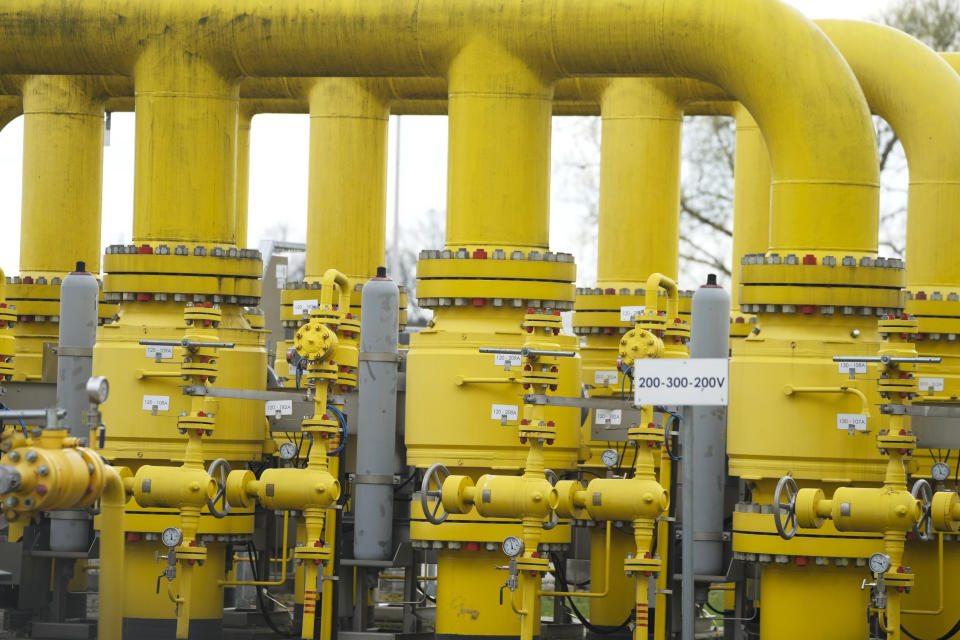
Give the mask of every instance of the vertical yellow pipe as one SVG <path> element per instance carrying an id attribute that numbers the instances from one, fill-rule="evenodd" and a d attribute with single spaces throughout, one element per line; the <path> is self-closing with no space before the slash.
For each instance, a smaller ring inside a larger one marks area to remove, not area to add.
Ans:
<path id="1" fill-rule="evenodd" d="M 449 153 L 446 244 L 451 249 L 463 247 L 547 248 L 549 236 L 549 189 L 552 89 L 525 64 L 488 40 L 472 39 L 452 60 L 449 76 Z"/>
<path id="2" fill-rule="evenodd" d="M 740 279 L 740 260 L 745 254 L 765 253 L 770 245 L 770 192 L 771 178 L 770 157 L 763 135 L 756 122 L 743 105 L 737 104 L 734 108 L 736 123 L 736 134 L 734 180 L 733 224 L 733 256 L 731 272 L 731 304 L 734 311 L 739 311 L 738 295 Z"/>
<path id="3" fill-rule="evenodd" d="M 309 93 L 310 111 L 310 152 L 306 268 L 306 280 L 319 279 L 328 268 L 335 268 L 356 281 L 372 276 L 384 260 L 386 225 L 387 140 L 389 105 L 381 91 L 379 81 L 348 78 L 325 78 L 316 80 Z M 345 230 L 335 235 L 336 241 L 330 241 L 333 230 Z"/>
<path id="4" fill-rule="evenodd" d="M 235 244 L 235 207 L 238 101 L 238 83 L 224 78 L 216 69 L 189 51 L 189 47 L 159 44 L 148 48 L 141 54 L 135 67 L 136 109 L 136 135 L 133 242 L 182 242 Z"/>
<path id="5" fill-rule="evenodd" d="M 78 260 L 85 261 L 88 271 L 99 273 L 104 99 L 97 96 L 93 79 L 80 76 L 31 76 L 25 80 L 22 87 L 24 122 L 20 270 L 23 275 L 61 276 L 72 271 Z"/>
<path id="6" fill-rule="evenodd" d="M 105 486 L 101 499 L 100 563 L 98 634 L 99 640 L 122 640 L 122 627 L 125 587 L 124 560 L 125 514 L 126 494 L 121 477 L 113 466 L 104 465 Z"/>
<path id="7" fill-rule="evenodd" d="M 602 122 L 597 277 L 599 287 L 632 288 L 656 271 L 676 278 L 678 263 L 682 110 L 673 91 L 665 91 L 663 81 L 648 79 L 611 80 L 603 93 L 601 103 Z"/>
<path id="8" fill-rule="evenodd" d="M 248 240 L 248 218 L 250 159 L 250 142 L 252 119 L 255 114 L 249 109 L 241 105 L 238 118 L 237 137 L 236 203 L 235 208 L 235 223 L 236 245 L 241 248 L 246 247 Z"/>

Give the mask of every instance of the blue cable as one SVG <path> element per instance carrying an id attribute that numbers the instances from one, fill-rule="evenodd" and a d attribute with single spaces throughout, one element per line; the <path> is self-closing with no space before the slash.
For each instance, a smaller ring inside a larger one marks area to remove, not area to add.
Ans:
<path id="1" fill-rule="evenodd" d="M 24 436 L 29 436 L 26 429 L 25 424 L 21 418 L 17 418 L 20 424 L 24 434 Z M 8 406 L 1 402 L 0 403 L 0 409 L 7 410 L 12 410 Z"/>
<path id="2" fill-rule="evenodd" d="M 629 366 L 625 371 L 622 377 L 621 388 L 621 397 L 626 399 L 625 390 L 625 383 L 627 378 L 631 377 L 631 373 L 634 367 Z"/>
<path id="3" fill-rule="evenodd" d="M 341 440 L 339 445 L 335 450 L 328 452 L 327 456 L 334 456 L 340 454 L 344 449 L 348 438 L 347 431 L 346 417 L 338 408 L 332 405 L 327 405 L 327 409 L 336 415 L 341 429 Z"/>

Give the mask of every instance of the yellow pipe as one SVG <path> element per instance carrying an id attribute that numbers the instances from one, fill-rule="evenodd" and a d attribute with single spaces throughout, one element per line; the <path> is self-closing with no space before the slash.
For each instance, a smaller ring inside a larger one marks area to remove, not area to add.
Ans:
<path id="1" fill-rule="evenodd" d="M 904 615 L 931 615 L 935 616 L 942 613 L 944 606 L 944 560 L 943 533 L 938 533 L 938 604 L 937 608 L 933 610 L 915 609 L 903 609 L 899 612 Z"/>
<path id="2" fill-rule="evenodd" d="M 598 592 L 572 592 L 550 591 L 537 591 L 540 596 L 554 597 L 559 596 L 576 596 L 588 598 L 601 598 L 607 596 L 610 591 L 611 559 L 611 546 L 612 548 L 611 536 L 613 527 L 611 521 L 606 521 L 604 567 L 604 586 L 602 591 Z"/>
<path id="3" fill-rule="evenodd" d="M 957 214 L 957 204 L 960 200 L 960 158 L 956 153 L 960 140 L 960 123 L 956 116 L 960 101 L 960 79 L 946 62 L 924 44 L 899 30 L 866 22 L 824 20 L 817 23 L 836 45 L 854 71 L 872 110 L 888 122 L 901 140 L 907 159 L 910 176 L 907 223 L 908 284 L 911 289 L 960 285 L 960 262 L 954 240 L 960 233 L 960 218 Z"/>
<path id="4" fill-rule="evenodd" d="M 695 102 L 728 98 L 725 92 L 706 84 L 686 79 L 667 78 L 637 78 L 583 83 L 600 86 L 602 122 L 598 241 L 597 286 L 604 288 L 632 288 L 654 271 L 676 277 L 678 269 L 681 145 L 681 133 L 685 106 Z"/>
<path id="5" fill-rule="evenodd" d="M 281 565 L 281 577 L 276 581 L 247 581 L 225 580 L 218 580 L 219 586 L 278 586 L 282 585 L 286 582 L 287 564 L 294 558 L 291 554 L 290 558 L 275 560 L 271 559 L 271 562 L 279 562 Z M 283 529 L 282 546 L 285 556 L 288 546 L 288 533 L 289 511 L 285 509 L 283 520 Z M 252 563 L 254 559 L 250 558 L 248 561 Z"/>
<path id="6" fill-rule="evenodd" d="M 736 122 L 736 135 L 734 175 L 733 228 L 733 257 L 731 273 L 731 304 L 734 311 L 739 313 L 740 260 L 746 254 L 765 253 L 770 245 L 770 205 L 771 183 L 770 155 L 762 133 L 756 122 L 743 105 L 738 104 L 733 108 Z"/>
<path id="7" fill-rule="evenodd" d="M 238 247 L 246 247 L 248 239 L 249 180 L 250 164 L 250 141 L 253 113 L 245 109 L 240 109 L 238 113 L 237 140 L 237 157 L 235 203 L 235 242 Z"/>
<path id="8" fill-rule="evenodd" d="M 98 620 L 98 640 L 122 640 L 122 634 L 125 588 L 124 559 L 125 529 L 124 524 L 127 496 L 121 476 L 114 467 L 104 464 L 104 473 L 105 483 L 101 498 L 100 563 L 100 590 Z"/>
<path id="9" fill-rule="evenodd" d="M 381 81 L 349 78 L 326 78 L 317 80 L 309 92 L 310 108 L 310 149 L 307 233 L 308 245 L 305 271 L 307 280 L 319 278 L 328 267 L 335 267 L 356 281 L 372 276 L 384 261 L 386 226 L 387 141 L 389 106 Z M 343 229 L 331 242 L 330 230 Z"/>
<path id="10" fill-rule="evenodd" d="M 819 387 L 797 387 L 790 385 L 786 385 L 783 390 L 785 395 L 790 396 L 797 394 L 850 394 L 855 396 L 861 401 L 861 412 L 865 415 L 869 415 L 870 404 L 865 394 L 855 387 L 842 386 L 832 387 L 827 386 Z"/>
<path id="11" fill-rule="evenodd" d="M 215 68 L 178 43 L 162 41 L 146 47 L 137 60 L 134 72 L 136 88 L 136 133 L 133 242 L 183 242 L 235 244 L 236 141 L 238 113 L 238 86 Z"/>
<path id="12" fill-rule="evenodd" d="M 22 86 L 24 121 L 20 270 L 23 275 L 61 276 L 72 271 L 78 259 L 84 261 L 89 272 L 98 273 L 100 262 L 100 233 L 104 99 L 96 79 L 79 76 L 32 76 L 25 79 Z"/>
<path id="13" fill-rule="evenodd" d="M 657 301 L 659 289 L 663 288 L 667 294 L 667 321 L 671 322 L 678 317 L 679 296 L 678 286 L 674 280 L 660 273 L 653 273 L 647 279 L 645 291 L 645 305 L 648 311 L 657 309 Z"/>

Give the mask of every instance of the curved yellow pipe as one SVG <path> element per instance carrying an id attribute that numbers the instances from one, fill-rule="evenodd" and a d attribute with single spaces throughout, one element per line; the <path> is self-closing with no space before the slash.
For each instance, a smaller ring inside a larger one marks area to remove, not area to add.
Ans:
<path id="1" fill-rule="evenodd" d="M 908 197 L 907 234 L 908 282 L 911 289 L 960 286 L 960 257 L 956 249 L 956 240 L 960 235 L 960 129 L 957 112 L 960 107 L 960 77 L 935 52 L 919 41 L 901 31 L 881 25 L 864 22 L 824 20 L 817 23 L 836 45 L 855 73 L 872 110 L 887 121 L 900 138 L 906 155 L 910 178 Z"/>
<path id="2" fill-rule="evenodd" d="M 878 171 L 873 132 L 866 104 L 848 67 L 820 30 L 792 8 L 767 0 L 546 0 L 536 3 L 508 0 L 492 11 L 487 2 L 454 0 L 292 0 L 279 6 L 259 0 L 165 0 L 146 6 L 132 0 L 111 0 L 66 6 L 42 0 L 3 0 L 0 4 L 0 55 L 11 70 L 133 74 L 151 97 L 138 132 L 162 139 L 190 113 L 202 115 L 205 125 L 179 130 L 205 157 L 191 159 L 191 171 L 220 155 L 217 165 L 229 164 L 229 169 L 205 168 L 200 176 L 183 175 L 162 166 L 162 155 L 176 157 L 182 142 L 147 144 L 138 153 L 139 175 L 158 173 L 146 184 L 138 178 L 136 236 L 158 238 L 173 226 L 162 221 L 176 219 L 194 236 L 233 240 L 233 198 L 216 192 L 234 185 L 235 111 L 230 116 L 231 77 L 316 75 L 448 76 L 451 98 L 448 244 L 479 242 L 535 247 L 546 245 L 549 108 L 553 81 L 562 76 L 666 74 L 698 78 L 722 86 L 748 107 L 765 133 L 771 152 L 773 175 L 771 240 L 773 250 L 872 253 L 876 250 Z M 160 116 L 160 94 L 185 96 L 192 107 Z M 192 224 L 159 197 L 164 190 L 167 202 L 186 201 L 191 212 L 204 208 L 203 223 Z M 207 192 L 181 186 L 179 181 L 219 185 Z M 479 140 L 464 129 L 464 119 L 488 135 Z M 514 233 L 504 236 L 500 222 L 513 222 Z M 795 52 L 804 51 L 804 65 L 796 65 Z M 60 28 L 66 18 L 71 22 L 69 34 Z"/>

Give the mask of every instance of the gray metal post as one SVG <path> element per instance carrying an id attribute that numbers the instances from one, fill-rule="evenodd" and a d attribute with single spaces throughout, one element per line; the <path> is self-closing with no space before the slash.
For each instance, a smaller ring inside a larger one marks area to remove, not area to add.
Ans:
<path id="1" fill-rule="evenodd" d="M 725 443 L 726 407 L 695 406 L 688 413 L 682 429 L 682 533 L 682 640 L 693 640 L 697 600 L 706 599 L 706 590 L 698 597 L 696 590 L 696 575 L 722 575 L 723 494 L 725 475 Z M 716 284 L 716 276 L 711 274 L 705 284 L 693 296 L 690 358 L 726 358 L 729 354 L 729 294 Z"/>
<path id="2" fill-rule="evenodd" d="M 89 436 L 83 415 L 90 405 L 85 386 L 92 373 L 92 351 L 95 343 L 98 320 L 99 285 L 95 277 L 86 271 L 84 262 L 78 262 L 75 271 L 65 277 L 61 283 L 57 389 L 57 406 L 68 411 L 63 423 L 74 437 L 85 438 Z"/>
<path id="3" fill-rule="evenodd" d="M 359 404 L 357 430 L 357 458 L 354 507 L 355 523 L 354 558 L 366 560 L 388 560 L 393 558 L 392 530 L 393 522 L 393 476 L 395 468 L 397 369 L 398 352 L 399 292 L 396 283 L 386 277 L 386 270 L 381 266 L 376 277 L 367 282 L 363 289 L 359 362 Z"/>

